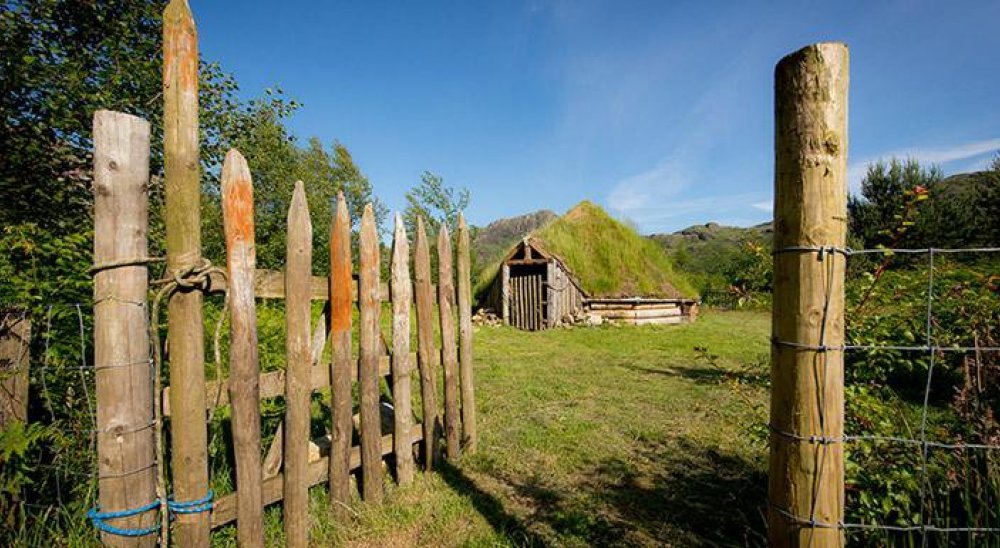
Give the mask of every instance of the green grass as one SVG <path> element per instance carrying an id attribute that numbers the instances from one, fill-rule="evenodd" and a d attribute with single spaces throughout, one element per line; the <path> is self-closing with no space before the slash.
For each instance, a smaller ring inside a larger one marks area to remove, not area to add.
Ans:
<path id="1" fill-rule="evenodd" d="M 693 325 L 669 326 L 580 328 L 529 333 L 506 328 L 476 328 L 476 377 L 481 442 L 479 452 L 432 474 L 419 474 L 415 485 L 403 489 L 390 486 L 386 502 L 380 506 L 355 505 L 356 515 L 350 524 L 338 526 L 323 517 L 326 505 L 324 488 L 313 488 L 315 522 L 312 535 L 318 545 L 360 546 L 653 545 L 741 545 L 762 543 L 766 463 L 763 444 L 747 436 L 748 423 L 763 420 L 761 409 L 767 390 L 756 381 L 765 373 L 769 316 L 759 313 L 707 313 Z M 275 546 L 281 542 L 280 507 L 268 512 L 268 535 Z M 706 347 L 718 357 L 713 364 L 697 358 L 696 346 Z M 217 544 L 227 545 L 232 531 L 217 533 Z"/>
<path id="2" fill-rule="evenodd" d="M 418 474 L 414 484 L 402 489 L 387 481 L 385 503 L 371 506 L 355 499 L 349 523 L 335 523 L 327 517 L 328 502 L 324 485 L 312 488 L 313 544 L 325 546 L 415 546 L 756 545 L 763 544 L 766 454 L 762 437 L 753 435 L 765 421 L 768 314 L 756 312 L 706 312 L 694 325 L 578 328 L 527 333 L 509 328 L 475 328 L 475 363 L 480 451 L 428 474 Z M 97 546 L 97 536 L 81 514 L 62 509 L 38 527 L 13 535 L 28 545 Z M 267 508 L 265 525 L 268 546 L 283 546 L 281 505 Z M 281 328 L 266 310 L 261 315 L 262 345 L 279 347 Z M 214 460 L 214 486 L 220 494 L 231 490 L 228 468 Z M 213 533 L 214 546 L 235 546 L 235 527 L 228 526 Z M 265 439 L 281 417 L 279 404 L 268 404 L 265 422 Z M 714 359 L 701 359 L 695 347 L 707 347 Z M 318 411 L 315 426 L 323 424 Z"/>
<path id="3" fill-rule="evenodd" d="M 532 234 L 541 241 L 546 250 L 558 256 L 573 272 L 585 291 L 593 297 L 630 297 L 635 296 L 675 298 L 697 296 L 697 291 L 684 274 L 675 268 L 670 258 L 660 245 L 651 239 L 642 237 L 631 228 L 612 218 L 598 206 L 585 200 L 564 215 Z M 475 294 L 481 294 L 486 290 L 499 268 L 499 257 L 495 263 L 481 272 L 476 281 Z"/>

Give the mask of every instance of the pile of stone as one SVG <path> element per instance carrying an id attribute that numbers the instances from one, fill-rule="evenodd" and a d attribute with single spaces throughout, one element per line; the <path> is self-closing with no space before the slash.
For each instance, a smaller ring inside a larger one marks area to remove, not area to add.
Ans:
<path id="1" fill-rule="evenodd" d="M 500 317 L 491 309 L 479 308 L 472 317 L 473 325 L 480 326 L 493 327 L 502 325 L 503 323 Z"/>
<path id="2" fill-rule="evenodd" d="M 577 326 L 598 326 L 606 323 L 610 323 L 599 315 L 580 310 L 573 314 L 569 314 L 564 317 L 557 323 L 557 327 L 571 328 Z"/>

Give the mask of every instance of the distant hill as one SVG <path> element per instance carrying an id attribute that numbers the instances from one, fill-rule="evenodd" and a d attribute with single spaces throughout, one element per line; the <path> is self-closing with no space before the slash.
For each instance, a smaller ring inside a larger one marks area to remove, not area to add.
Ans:
<path id="1" fill-rule="evenodd" d="M 558 218 L 557 214 L 549 210 L 540 210 L 518 216 L 496 220 L 484 227 L 477 229 L 475 236 L 471 244 L 478 265 L 483 266 L 494 260 L 525 236 Z"/>
<path id="2" fill-rule="evenodd" d="M 676 267 L 687 275 L 696 283 L 700 290 L 705 291 L 728 284 L 726 273 L 745 253 L 744 245 L 751 240 L 769 246 L 773 239 L 773 224 L 768 222 L 745 228 L 721 225 L 717 223 L 709 223 L 702 225 L 695 225 L 670 234 L 655 234 L 648 237 L 656 242 L 668 253 Z"/>
<path id="3" fill-rule="evenodd" d="M 692 250 L 707 246 L 728 245 L 737 246 L 748 237 L 758 238 L 766 242 L 770 242 L 773 236 L 773 227 L 771 222 L 763 223 L 746 228 L 721 225 L 714 222 L 701 225 L 694 225 L 676 232 L 667 234 L 655 234 L 648 236 L 669 251 L 675 251 L 682 247 Z"/>
<path id="4" fill-rule="evenodd" d="M 532 232 L 531 236 L 539 240 L 546 250 L 559 258 L 570 269 L 585 292 L 594 297 L 697 297 L 697 292 L 685 275 L 676 269 L 665 251 L 655 242 L 639 235 L 631 228 L 612 218 L 602 209 L 592 202 L 584 201 L 574 207 L 563 216 Z M 490 266 L 482 271 L 477 281 L 477 293 L 487 288 L 499 269 L 499 263 L 505 253 L 505 249 L 491 259 Z"/>

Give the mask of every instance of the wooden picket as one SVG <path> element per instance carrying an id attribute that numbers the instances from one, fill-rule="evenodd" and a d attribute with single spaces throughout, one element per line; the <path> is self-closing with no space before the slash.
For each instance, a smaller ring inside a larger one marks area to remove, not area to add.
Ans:
<path id="1" fill-rule="evenodd" d="M 380 280 L 381 245 L 372 204 L 366 206 L 361 221 L 357 280 L 352 270 L 351 223 L 345 197 L 339 193 L 330 228 L 330 277 L 312 275 L 312 223 L 303 182 L 296 182 L 288 213 L 285 271 L 256 269 L 253 181 L 247 160 L 235 149 L 228 152 L 221 169 L 221 196 L 226 252 L 226 270 L 201 260 L 199 201 L 197 94 L 197 34 L 187 1 L 172 0 L 164 15 L 164 141 L 168 279 L 163 284 L 168 323 L 166 350 L 169 386 L 124 394 L 109 382 L 113 372 L 98 375 L 99 420 L 108 403 L 142 417 L 156 408 L 155 450 L 144 432 L 142 455 L 167 460 L 161 442 L 164 426 L 170 427 L 170 454 L 171 482 L 153 475 L 154 466 L 147 463 L 125 488 L 121 481 L 101 481 L 99 499 L 113 512 L 161 499 L 161 541 L 186 546 L 208 546 L 210 530 L 235 521 L 237 543 L 252 547 L 264 546 L 263 510 L 268 505 L 283 501 L 286 545 L 300 547 L 309 545 L 309 487 L 328 482 L 331 516 L 341 521 L 351 516 L 351 474 L 360 469 L 363 500 L 376 503 L 383 497 L 383 459 L 390 456 L 399 485 L 413 483 L 415 444 L 420 444 L 423 468 L 431 471 L 446 433 L 449 459 L 458 458 L 461 434 L 470 451 L 475 445 L 475 398 L 473 389 L 469 234 L 464 219 L 460 219 L 457 242 L 457 290 L 452 264 L 452 241 L 444 224 L 438 235 L 439 285 L 432 284 L 429 242 L 422 219 L 418 219 L 412 254 L 401 216 L 395 218 L 390 283 Z M 94 255 L 100 261 L 123 262 L 128 267 L 101 270 L 95 289 L 133 284 L 142 295 L 148 291 L 128 277 L 145 271 L 146 208 L 141 199 L 130 210 L 139 220 L 136 226 L 97 222 L 94 241 L 116 244 L 123 257 Z M 230 407 L 236 491 L 215 497 L 209 485 L 206 416 L 225 405 Z M 229 325 L 229 377 L 204 381 L 203 298 L 226 294 Z M 286 368 L 261 374 L 256 306 L 258 299 L 285 299 Z M 121 316 L 131 306 L 106 306 L 107 318 L 99 318 L 95 356 L 115 343 L 101 326 L 127 324 L 128 340 L 143 341 L 150 335 L 141 321 Z M 261 443 L 261 400 L 284 396 L 286 414 L 263 458 Z M 155 505 L 129 518 L 112 517 L 113 525 L 145 526 L 135 540 L 107 541 L 135 547 L 155 544 Z M 313 392 L 329 389 L 332 420 L 325 437 L 311 440 Z M 121 169 L 139 189 L 147 181 L 149 152 L 140 138 L 134 156 L 115 160 L 128 163 Z M 436 382 L 438 366 L 444 369 L 446 431 L 441 427 Z M 380 319 L 384 302 L 392 302 L 392 346 L 383 339 Z M 413 416 L 413 367 L 419 368 L 421 423 Z M 112 467 L 119 465 L 105 443 L 98 443 L 98 460 Z M 352 354 L 354 302 L 359 315 L 357 356 Z M 382 378 L 389 377 L 392 403 L 379 401 Z M 417 349 L 411 352 L 411 308 L 416 307 Z M 325 301 L 323 315 L 311 326 L 314 301 Z M 95 162 L 103 158 L 101 134 L 97 131 Z M 120 117 L 119 113 L 99 113 L 94 122 Z M 391 426 L 383 426 L 382 415 L 392 409 Z M 435 341 L 435 322 L 440 322 L 441 345 Z M 323 360 L 326 344 L 331 346 L 329 363 Z M 135 363 L 147 348 L 135 348 Z M 352 394 L 355 379 L 359 386 L 357 402 Z M 103 187 L 99 168 L 96 188 Z"/>
<path id="2" fill-rule="evenodd" d="M 310 425 L 311 379 L 310 319 L 311 315 L 310 282 L 312 263 L 312 228 L 303 184 L 300 180 L 295 186 L 287 218 L 286 289 L 286 407 L 284 445 L 284 527 L 287 546 L 301 548 L 308 546 L 308 461 Z"/>
<path id="3" fill-rule="evenodd" d="M 455 335 L 455 323 L 453 313 L 455 295 L 453 281 L 451 243 L 446 224 L 442 224 L 439 231 L 438 242 L 438 262 L 439 270 L 438 283 L 440 328 L 442 341 L 441 354 L 444 373 L 445 422 L 446 451 L 449 459 L 457 459 L 460 455 L 460 429 L 458 404 L 457 349 Z"/>
<path id="4" fill-rule="evenodd" d="M 232 409 L 232 425 L 238 499 L 238 538 L 240 546 L 263 547 L 263 506 L 261 499 L 262 466 L 260 452 L 260 431 L 259 356 L 253 277 L 256 265 L 254 230 L 252 181 L 247 163 L 238 151 L 230 150 L 224 161 L 222 175 L 223 216 L 226 235 L 227 258 L 231 319 L 229 392 Z"/>

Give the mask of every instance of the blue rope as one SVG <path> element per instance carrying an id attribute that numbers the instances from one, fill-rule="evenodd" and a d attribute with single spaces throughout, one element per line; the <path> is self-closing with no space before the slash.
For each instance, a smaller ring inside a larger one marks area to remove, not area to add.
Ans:
<path id="1" fill-rule="evenodd" d="M 95 506 L 87 512 L 87 516 L 92 522 L 95 528 L 103 532 L 126 537 L 136 537 L 145 536 L 157 532 L 160 528 L 159 523 L 150 527 L 139 529 L 128 529 L 118 527 L 108 524 L 105 520 L 129 517 L 141 514 L 158 508 L 160 505 L 160 500 L 155 500 L 145 505 L 131 509 L 117 511 L 101 512 L 99 506 Z"/>
<path id="2" fill-rule="evenodd" d="M 169 511 L 175 514 L 192 514 L 204 512 L 212 510 L 214 504 L 213 503 L 214 492 L 209 490 L 206 496 L 200 499 L 189 501 L 179 502 L 175 502 L 172 498 L 168 498 L 167 505 Z"/>

